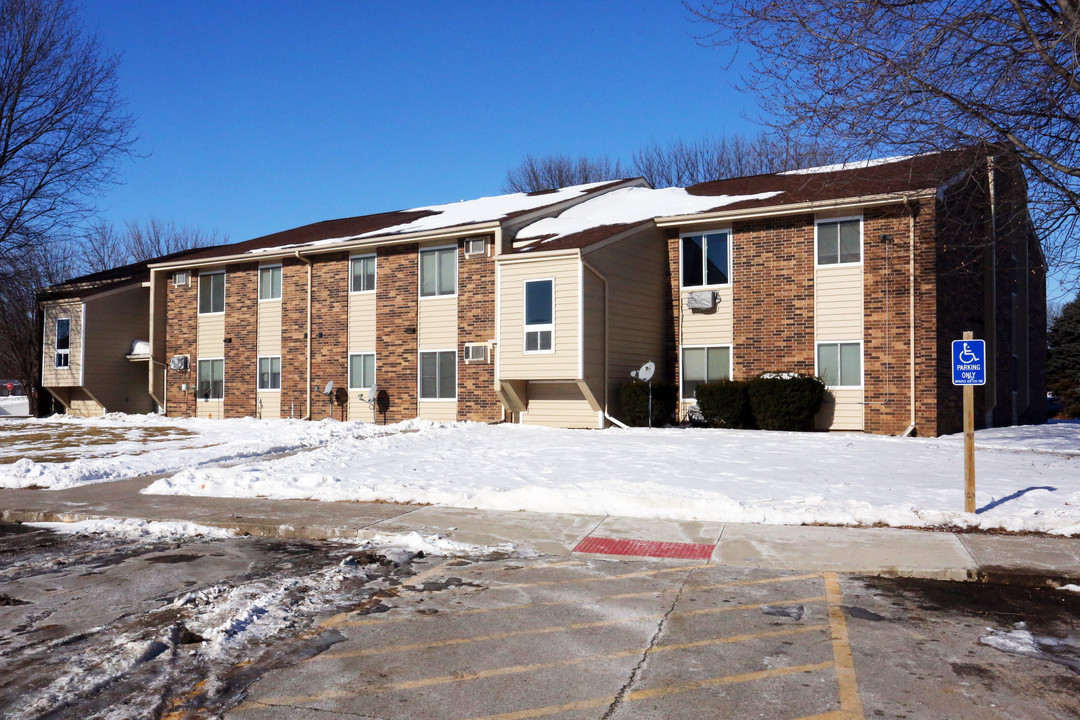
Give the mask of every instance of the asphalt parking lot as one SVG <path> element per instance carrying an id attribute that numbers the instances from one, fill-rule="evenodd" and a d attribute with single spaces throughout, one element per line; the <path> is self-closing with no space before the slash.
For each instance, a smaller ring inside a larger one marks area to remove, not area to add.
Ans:
<path id="1" fill-rule="evenodd" d="M 1073 592 L 967 583 L 868 578 L 833 573 L 765 570 L 676 561 L 620 561 L 567 557 L 408 558 L 400 553 L 359 552 L 350 544 L 246 538 L 133 543 L 105 537 L 64 536 L 9 524 L 0 535 L 0 713 L 10 718 L 385 718 L 762 718 L 768 720 L 887 718 L 1080 718 L 1076 617 L 1080 617 L 1080 596 Z"/>

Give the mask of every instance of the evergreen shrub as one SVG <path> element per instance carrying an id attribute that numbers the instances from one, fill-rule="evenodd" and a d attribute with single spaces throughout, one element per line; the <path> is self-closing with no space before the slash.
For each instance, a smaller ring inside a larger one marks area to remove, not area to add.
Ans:
<path id="1" fill-rule="evenodd" d="M 816 376 L 798 373 L 763 373 L 748 382 L 748 392 L 749 400 L 754 419 L 760 429 L 798 431 L 812 429 L 813 418 L 822 406 L 825 395 L 825 386 L 822 380 Z"/>
<path id="2" fill-rule="evenodd" d="M 622 412 L 621 420 L 629 426 L 640 427 L 648 426 L 648 416 L 649 394 L 647 383 L 635 380 L 622 385 L 619 395 Z M 674 423 L 678 402 L 677 387 L 675 383 L 661 381 L 652 383 L 652 427 L 660 427 Z"/>
<path id="3" fill-rule="evenodd" d="M 747 429 L 755 427 L 748 391 L 749 383 L 745 381 L 720 380 L 720 381 L 699 384 L 696 388 L 695 393 L 697 404 L 707 425 L 719 428 Z"/>

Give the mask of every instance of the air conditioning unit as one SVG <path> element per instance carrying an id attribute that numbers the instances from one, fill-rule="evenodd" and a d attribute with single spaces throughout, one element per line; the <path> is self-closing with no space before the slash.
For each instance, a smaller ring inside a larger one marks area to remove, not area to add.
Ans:
<path id="1" fill-rule="evenodd" d="M 464 346 L 464 359 L 466 363 L 483 363 L 487 361 L 487 345 L 483 343 L 469 343 Z"/>
<path id="2" fill-rule="evenodd" d="M 190 273 L 187 271 L 175 271 L 172 277 L 174 286 L 180 287 L 181 286 L 188 286 L 190 279 Z"/>
<path id="3" fill-rule="evenodd" d="M 474 237 L 466 238 L 464 242 L 464 251 L 466 257 L 478 257 L 487 255 L 487 237 L 479 236 L 481 237 Z"/>
<path id="4" fill-rule="evenodd" d="M 687 297 L 687 308 L 693 310 L 712 310 L 717 306 L 718 300 L 718 293 L 712 289 L 705 291 L 697 291 L 689 293 Z"/>
<path id="5" fill-rule="evenodd" d="M 169 364 L 170 371 L 187 371 L 189 367 L 189 359 L 187 355 L 176 355 L 171 358 Z"/>

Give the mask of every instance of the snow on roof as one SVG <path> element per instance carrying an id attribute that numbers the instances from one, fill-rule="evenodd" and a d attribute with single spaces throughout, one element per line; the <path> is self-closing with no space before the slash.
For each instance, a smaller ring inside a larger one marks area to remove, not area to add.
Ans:
<path id="1" fill-rule="evenodd" d="M 273 252 L 286 248 L 320 246 L 364 238 L 429 231 L 472 224 L 502 220 L 512 215 L 533 210 L 577 198 L 605 185 L 611 185 L 613 181 L 603 181 L 553 190 L 530 193 L 517 193 L 479 198 L 452 203 L 414 208 L 400 212 L 413 214 L 426 213 L 421 217 L 406 222 L 353 235 L 321 239 L 316 241 L 248 250 L 249 253 Z"/>
<path id="2" fill-rule="evenodd" d="M 877 159 L 834 164 L 788 171 L 776 173 L 780 175 L 800 175 L 837 172 L 850 170 L 863 169 L 876 166 L 909 160 L 919 155 L 908 155 L 906 156 L 897 156 Z"/>
<path id="3" fill-rule="evenodd" d="M 750 195 L 731 195 L 699 196 L 691 195 L 683 188 L 676 187 L 657 189 L 631 187 L 612 191 L 569 208 L 556 217 L 542 219 L 523 228 L 516 237 L 519 241 L 543 237 L 542 242 L 548 242 L 599 226 L 632 224 L 656 218 L 705 212 L 742 201 L 766 199 L 782 193 L 778 191 L 764 192 Z"/>

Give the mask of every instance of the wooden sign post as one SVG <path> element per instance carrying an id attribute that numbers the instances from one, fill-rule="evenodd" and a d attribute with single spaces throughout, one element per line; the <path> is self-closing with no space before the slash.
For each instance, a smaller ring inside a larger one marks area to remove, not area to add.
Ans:
<path id="1" fill-rule="evenodd" d="M 965 485 L 965 512 L 976 513 L 974 447 L 974 386 L 986 384 L 986 367 L 985 344 L 984 340 L 974 340 L 972 331 L 964 331 L 962 340 L 952 341 L 952 352 L 953 385 L 962 385 L 963 399 L 964 463 Z"/>

